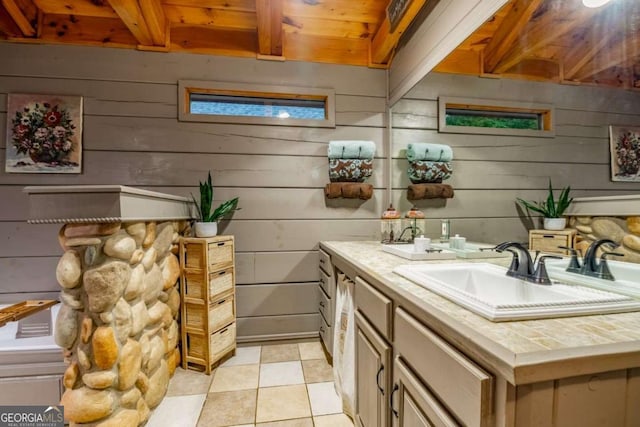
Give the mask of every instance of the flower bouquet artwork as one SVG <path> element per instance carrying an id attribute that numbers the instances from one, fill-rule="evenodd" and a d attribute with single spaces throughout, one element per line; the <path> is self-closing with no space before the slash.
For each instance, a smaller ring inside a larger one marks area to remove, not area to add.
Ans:
<path id="1" fill-rule="evenodd" d="M 82 97 L 74 96 L 40 95 L 32 94 L 8 94 L 6 153 L 5 171 L 11 173 L 81 173 L 82 149 Z"/>
<path id="2" fill-rule="evenodd" d="M 611 175 L 612 182 L 613 181 L 640 182 L 640 127 L 616 126 L 610 126 Z"/>

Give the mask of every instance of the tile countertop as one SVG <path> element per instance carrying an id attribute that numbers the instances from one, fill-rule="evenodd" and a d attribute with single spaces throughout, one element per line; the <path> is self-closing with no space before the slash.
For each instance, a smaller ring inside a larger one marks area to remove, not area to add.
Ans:
<path id="1" fill-rule="evenodd" d="M 380 242 L 347 242 L 327 241 L 320 243 L 320 247 L 332 255 L 332 262 L 343 262 L 362 272 L 363 279 L 371 282 L 402 305 L 413 306 L 412 313 L 421 312 L 420 320 L 425 321 L 438 333 L 446 337 L 449 342 L 464 350 L 468 355 L 494 368 L 505 376 L 509 382 L 516 384 L 558 378 L 558 373 L 562 371 L 562 376 L 585 374 L 640 366 L 640 312 L 504 322 L 494 323 L 392 272 L 396 266 L 411 263 L 475 262 L 473 260 L 431 261 L 411 261 L 383 252 Z M 476 259 L 476 262 L 489 262 L 507 267 L 511 258 Z"/>

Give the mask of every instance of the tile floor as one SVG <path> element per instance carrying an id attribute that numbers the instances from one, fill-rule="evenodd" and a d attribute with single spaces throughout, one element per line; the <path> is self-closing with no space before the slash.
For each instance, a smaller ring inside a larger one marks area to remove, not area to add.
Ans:
<path id="1" fill-rule="evenodd" d="M 319 340 L 304 343 L 238 347 L 235 356 L 227 360 L 209 376 L 199 372 L 178 368 L 170 383 L 165 399 L 155 410 L 146 426 L 150 427 L 222 427 L 227 426 L 254 427 L 353 427 L 352 420 L 342 412 L 341 402 L 334 389 L 332 369 L 327 362 Z"/>

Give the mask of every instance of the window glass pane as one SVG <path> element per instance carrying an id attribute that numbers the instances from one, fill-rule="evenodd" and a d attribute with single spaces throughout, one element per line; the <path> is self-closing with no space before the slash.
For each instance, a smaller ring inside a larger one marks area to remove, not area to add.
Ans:
<path id="1" fill-rule="evenodd" d="M 499 111 L 477 110 L 452 109 L 446 108 L 446 125 L 453 126 L 479 127 L 498 128 L 523 129 L 542 130 L 542 115 L 537 113 L 528 113 Z"/>
<path id="2" fill-rule="evenodd" d="M 190 114 L 197 114 L 260 117 L 312 120 L 326 120 L 326 100 L 303 99 L 267 98 L 260 97 L 238 96 L 191 93 L 190 98 Z"/>

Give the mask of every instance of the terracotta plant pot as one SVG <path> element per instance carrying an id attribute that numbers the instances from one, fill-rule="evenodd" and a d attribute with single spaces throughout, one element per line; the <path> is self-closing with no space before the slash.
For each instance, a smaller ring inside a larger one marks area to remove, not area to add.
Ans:
<path id="1" fill-rule="evenodd" d="M 213 237 L 217 235 L 217 222 L 195 222 L 195 233 L 196 237 Z"/>

